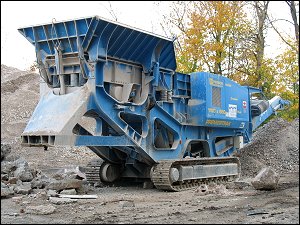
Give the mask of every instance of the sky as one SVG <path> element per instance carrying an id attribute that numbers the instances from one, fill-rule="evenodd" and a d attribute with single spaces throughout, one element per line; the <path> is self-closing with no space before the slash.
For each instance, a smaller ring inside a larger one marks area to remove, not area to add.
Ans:
<path id="1" fill-rule="evenodd" d="M 23 70 L 29 69 L 36 58 L 34 46 L 23 36 L 17 30 L 18 28 L 41 24 L 50 23 L 54 17 L 56 21 L 69 20 L 97 15 L 114 21 L 114 19 L 109 10 L 111 5 L 114 12 L 119 22 L 157 34 L 165 36 L 160 24 L 163 18 L 161 12 L 168 13 L 169 9 L 169 2 L 160 2 L 159 7 L 152 1 L 110 1 L 110 5 L 108 1 L 56 1 L 1 1 L 1 64 L 14 67 Z M 279 2 L 273 1 L 270 5 L 270 9 L 274 17 L 291 20 L 289 9 L 283 1 Z M 274 56 L 280 51 L 279 38 L 274 32 L 270 32 L 267 40 L 272 44 L 266 47 L 266 56 Z M 293 28 L 286 23 L 282 22 L 280 30 L 293 34 Z"/>

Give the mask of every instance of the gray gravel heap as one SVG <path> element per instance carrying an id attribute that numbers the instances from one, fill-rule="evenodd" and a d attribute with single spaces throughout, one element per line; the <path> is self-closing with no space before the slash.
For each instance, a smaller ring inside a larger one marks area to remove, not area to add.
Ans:
<path id="1" fill-rule="evenodd" d="M 254 132 L 252 142 L 250 143 L 240 150 L 241 172 L 242 177 L 255 177 L 262 168 L 266 166 L 270 166 L 278 173 L 286 173 L 299 171 L 299 118 L 297 118 L 291 122 L 286 121 L 281 118 L 275 118 L 260 127 Z"/>

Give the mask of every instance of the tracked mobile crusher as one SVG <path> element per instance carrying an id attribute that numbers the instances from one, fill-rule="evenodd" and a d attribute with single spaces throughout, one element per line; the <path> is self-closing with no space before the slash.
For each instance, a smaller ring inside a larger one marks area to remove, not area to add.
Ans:
<path id="1" fill-rule="evenodd" d="M 40 72 L 40 99 L 22 135 L 22 145 L 27 146 L 54 146 L 58 145 L 79 146 L 86 146 L 102 159 L 100 164 L 90 163 L 87 173 L 88 181 L 95 182 L 100 179 L 105 182 L 113 182 L 119 178 L 150 179 L 158 189 L 179 191 L 195 187 L 204 182 L 217 181 L 225 181 L 237 178 L 240 173 L 239 159 L 232 154 L 251 141 L 252 132 L 266 119 L 278 109 L 283 107 L 284 101 L 277 96 L 270 100 L 252 100 L 252 94 L 262 92 L 258 89 L 240 85 L 225 77 L 205 72 L 198 72 L 187 74 L 176 72 L 176 62 L 173 43 L 170 39 L 95 16 L 91 17 L 20 28 L 19 32 L 27 38 L 35 47 L 37 61 Z"/>

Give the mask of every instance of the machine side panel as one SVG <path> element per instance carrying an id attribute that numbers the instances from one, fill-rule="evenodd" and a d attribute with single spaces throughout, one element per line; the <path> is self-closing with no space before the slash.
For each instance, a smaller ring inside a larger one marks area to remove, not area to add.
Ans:
<path id="1" fill-rule="evenodd" d="M 239 128 L 244 128 L 249 119 L 249 111 L 247 110 L 248 100 L 248 93 L 247 88 L 245 88 L 223 76 L 202 72 L 200 73 L 195 73 L 191 75 L 192 98 L 189 102 L 189 106 L 191 115 L 191 121 L 193 125 L 205 126 Z"/>

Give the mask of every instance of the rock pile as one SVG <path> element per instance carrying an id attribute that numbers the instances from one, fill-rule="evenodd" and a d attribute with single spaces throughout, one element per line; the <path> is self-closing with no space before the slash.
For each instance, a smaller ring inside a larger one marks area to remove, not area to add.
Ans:
<path id="1" fill-rule="evenodd" d="M 27 71 L 22 71 L 16 68 L 7 66 L 3 64 L 1 64 L 1 83 L 4 83 L 13 79 L 15 79 L 20 76 L 22 76 L 28 73 Z"/>
<path id="2" fill-rule="evenodd" d="M 30 168 L 27 161 L 24 158 L 20 157 L 16 159 L 9 157 L 9 153 L 11 148 L 9 144 L 1 144 L 1 197 L 10 197 L 16 194 L 20 194 L 27 195 L 31 193 L 35 189 L 44 189 L 48 190 L 48 197 L 56 196 L 60 193 L 64 194 L 67 193 L 77 194 L 79 192 L 85 192 L 82 185 L 84 182 L 83 175 L 79 170 L 78 175 L 76 170 L 63 174 L 57 173 L 50 177 L 38 170 Z"/>
<path id="3" fill-rule="evenodd" d="M 299 118 L 298 118 L 291 122 L 286 121 L 281 118 L 276 118 L 257 129 L 254 133 L 252 142 L 250 143 L 240 150 L 241 172 L 243 177 L 255 177 L 262 168 L 267 167 L 271 167 L 278 173 L 285 173 L 299 171 Z"/>

